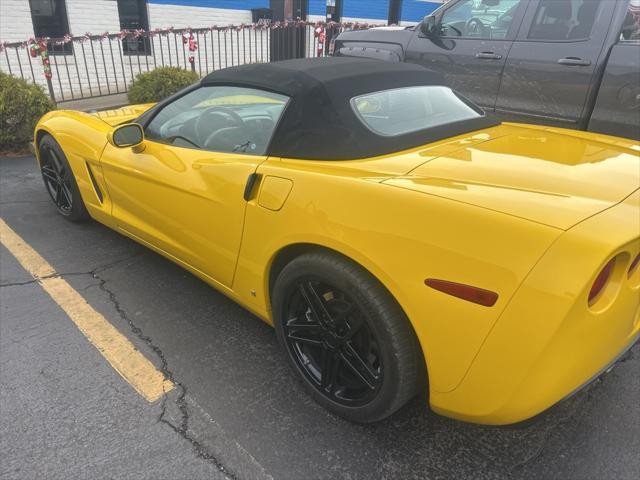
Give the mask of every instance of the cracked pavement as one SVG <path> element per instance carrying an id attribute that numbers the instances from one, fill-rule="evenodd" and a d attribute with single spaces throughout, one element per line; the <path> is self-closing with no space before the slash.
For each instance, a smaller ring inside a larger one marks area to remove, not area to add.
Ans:
<path id="1" fill-rule="evenodd" d="M 425 408 L 425 399 L 417 399 L 396 415 L 376 425 L 354 425 L 331 415 L 311 401 L 287 368 L 271 328 L 182 269 L 145 248 L 96 223 L 70 224 L 54 212 L 32 158 L 0 159 L 0 216 L 47 260 L 66 281 L 123 334 L 174 383 L 176 388 L 156 403 L 147 403 L 111 368 L 62 311 L 3 248 L 0 277 L 0 479 L 52 478 L 301 479 L 429 479 L 462 478 L 485 479 L 636 479 L 640 474 L 640 350 L 639 346 L 604 379 L 543 416 L 524 425 L 498 428 L 469 425 L 439 417 Z"/>

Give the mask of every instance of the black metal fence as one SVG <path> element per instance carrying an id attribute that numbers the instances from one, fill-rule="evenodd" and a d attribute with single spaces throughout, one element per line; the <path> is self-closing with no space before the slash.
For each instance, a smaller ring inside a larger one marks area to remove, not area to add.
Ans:
<path id="1" fill-rule="evenodd" d="M 3 43 L 0 55 L 0 69 L 29 81 L 43 86 L 54 101 L 59 102 L 125 93 L 137 75 L 161 66 L 174 66 L 192 70 L 201 76 L 218 69 L 241 64 L 328 55 L 331 38 L 348 29 L 370 28 L 367 24 L 288 22 L 187 29 L 173 29 L 146 31 L 125 31 L 113 34 L 70 36 L 54 39 L 31 39 L 25 42 Z"/>

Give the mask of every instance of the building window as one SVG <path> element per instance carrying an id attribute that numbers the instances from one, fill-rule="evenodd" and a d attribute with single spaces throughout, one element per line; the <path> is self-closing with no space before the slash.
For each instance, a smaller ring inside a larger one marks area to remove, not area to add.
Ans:
<path id="1" fill-rule="evenodd" d="M 46 37 L 54 39 L 63 37 L 69 33 L 69 28 L 65 2 L 64 0 L 29 0 L 31 14 L 35 37 L 41 38 Z M 50 41 L 48 47 L 50 55 L 67 55 L 73 53 L 73 47 L 71 42 L 61 45 L 57 45 Z"/>
<path id="2" fill-rule="evenodd" d="M 130 31 L 141 30 L 148 32 L 149 28 L 146 0 L 117 0 L 120 25 L 121 30 L 126 30 Z M 142 54 L 147 55 L 151 52 L 149 36 L 142 36 L 137 38 L 129 37 L 123 40 L 123 53 L 126 55 L 138 55 Z"/>

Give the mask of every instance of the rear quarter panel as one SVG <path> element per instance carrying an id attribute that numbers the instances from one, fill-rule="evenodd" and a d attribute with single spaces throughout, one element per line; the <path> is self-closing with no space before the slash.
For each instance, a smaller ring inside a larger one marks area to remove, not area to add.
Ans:
<path id="1" fill-rule="evenodd" d="M 640 333 L 640 269 L 633 275 L 627 274 L 631 261 L 640 251 L 640 191 L 636 191 L 623 202 L 580 223 L 562 235 L 540 260 L 514 296 L 486 340 L 468 372 L 458 388 L 449 393 L 432 395 L 431 401 L 435 411 L 467 421 L 494 424 L 507 424 L 524 420 L 548 408 L 586 383 L 614 360 Z M 592 307 L 587 306 L 589 291 L 599 271 L 614 256 L 622 260 L 616 264 L 608 289 L 611 291 Z"/>
<path id="2" fill-rule="evenodd" d="M 337 251 L 357 262 L 375 276 L 395 298 L 411 320 L 426 357 L 431 390 L 446 391 L 454 389 L 472 361 L 483 340 L 512 295 L 536 262 L 561 232 L 556 229 L 463 203 L 408 191 L 380 184 L 381 178 L 361 172 L 338 169 L 339 162 L 315 162 L 300 160 L 270 159 L 257 170 L 262 175 L 291 179 L 293 186 L 286 202 L 280 210 L 275 211 L 259 206 L 260 192 L 248 203 L 243 241 L 233 289 L 244 300 L 271 322 L 268 284 L 269 270 L 278 252 L 292 244 L 313 244 Z M 426 287 L 424 282 L 429 276 L 464 283 L 499 292 L 499 299 L 493 307 L 488 308 L 451 297 Z"/>

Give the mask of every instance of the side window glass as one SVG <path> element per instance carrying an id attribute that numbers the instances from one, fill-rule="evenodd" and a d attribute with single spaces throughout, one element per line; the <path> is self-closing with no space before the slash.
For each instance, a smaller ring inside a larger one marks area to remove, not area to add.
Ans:
<path id="1" fill-rule="evenodd" d="M 177 146 L 212 151 L 261 155 L 265 154 L 272 135 L 288 101 L 288 97 L 265 91 L 247 88 L 220 86 L 200 87 L 177 99 L 162 109 L 147 126 L 145 134 L 148 139 Z"/>
<path id="2" fill-rule="evenodd" d="M 623 24 L 620 37 L 620 40 L 625 41 L 640 41 L 640 0 L 630 0 L 630 3 Z"/>
<path id="3" fill-rule="evenodd" d="M 481 39 L 504 39 L 508 32 L 516 12 L 522 0 L 463 0 L 445 11 L 441 20 L 441 35 L 447 37 L 457 37 Z"/>
<path id="4" fill-rule="evenodd" d="M 541 0 L 528 35 L 528 39 L 550 41 L 585 40 L 589 38 L 602 0 Z"/>

